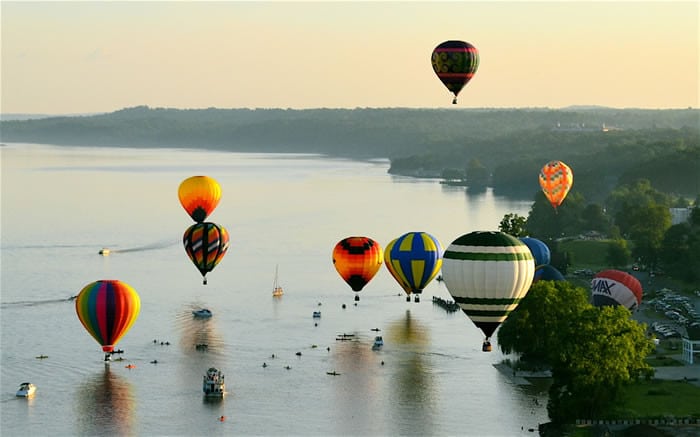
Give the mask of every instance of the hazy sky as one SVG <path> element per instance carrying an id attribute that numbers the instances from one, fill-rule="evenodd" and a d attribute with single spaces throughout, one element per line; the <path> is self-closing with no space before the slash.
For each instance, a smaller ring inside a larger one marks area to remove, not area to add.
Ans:
<path id="1" fill-rule="evenodd" d="M 451 107 L 451 95 L 431 70 L 430 54 L 435 46 L 446 39 L 470 41 L 480 52 L 480 69 L 461 93 L 457 107 L 562 107 L 570 105 L 601 105 L 617 107 L 664 108 L 698 107 L 700 2 L 561 1 L 549 2 L 394 2 L 14 2 L 0 2 L 2 31 L 1 108 L 2 113 L 72 113 L 105 112 L 138 105 L 181 108 L 220 108 Z"/>

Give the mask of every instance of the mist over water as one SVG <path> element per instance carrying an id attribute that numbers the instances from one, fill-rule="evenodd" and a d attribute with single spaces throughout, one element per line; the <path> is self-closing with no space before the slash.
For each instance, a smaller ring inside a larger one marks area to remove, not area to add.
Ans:
<path id="1" fill-rule="evenodd" d="M 492 366 L 504 358 L 499 352 L 481 353 L 481 332 L 461 313 L 448 313 L 431 302 L 432 295 L 451 299 L 444 285 L 434 280 L 423 292 L 421 303 L 406 302 L 404 293 L 384 267 L 360 293 L 359 303 L 331 264 L 332 247 L 341 239 L 353 235 L 367 235 L 383 245 L 407 231 L 426 231 L 436 236 L 445 247 L 460 235 L 476 230 L 495 230 L 505 213 L 527 214 L 531 202 L 514 202 L 485 193 L 468 196 L 463 188 L 447 187 L 433 181 L 390 176 L 387 161 L 359 162 L 308 155 L 241 154 L 185 150 L 53 147 L 45 145 L 11 144 L 2 148 L 1 319 L 0 430 L 5 435 L 45 434 L 64 435 L 531 435 L 526 430 L 546 421 L 546 394 L 533 386 L 517 386 Z M 123 360 L 104 364 L 101 348 L 79 323 L 71 297 L 97 279 L 119 279 L 133 286 L 142 299 L 140 317 L 116 347 L 124 350 Z M 182 248 L 182 234 L 193 222 L 178 202 L 177 187 L 184 178 L 203 173 L 216 179 L 222 187 L 222 201 L 208 219 L 225 227 L 231 235 L 231 248 L 205 284 Z M 227 394 L 222 401 L 207 401 L 202 397 L 201 376 L 213 365 L 226 374 Z M 15 398 L 15 390 L 25 380 L 39 386 L 34 399 Z M 285 295 L 275 300 L 271 295 L 276 264 Z M 209 319 L 194 319 L 191 311 L 205 307 L 215 314 Z M 378 351 L 371 348 L 375 334 L 383 335 L 385 346 Z M 109 256 L 97 255 L 104 246 L 112 250 Z M 314 311 L 322 311 L 321 319 L 311 318 Z M 351 340 L 335 340 L 345 332 Z"/>

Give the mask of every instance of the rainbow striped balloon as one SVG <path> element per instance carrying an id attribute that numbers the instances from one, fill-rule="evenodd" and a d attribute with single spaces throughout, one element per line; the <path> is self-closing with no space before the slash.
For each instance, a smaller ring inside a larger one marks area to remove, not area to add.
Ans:
<path id="1" fill-rule="evenodd" d="M 91 336 L 101 345 L 104 352 L 111 353 L 117 343 L 132 326 L 139 315 L 140 309 L 140 298 L 134 289 L 127 284 L 118 280 L 100 280 L 86 285 L 77 296 L 75 302 L 76 312 L 80 321 Z"/>

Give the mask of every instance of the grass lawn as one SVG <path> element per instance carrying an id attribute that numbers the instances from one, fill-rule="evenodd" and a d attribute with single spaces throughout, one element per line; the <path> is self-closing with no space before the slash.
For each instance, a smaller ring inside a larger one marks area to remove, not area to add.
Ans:
<path id="1" fill-rule="evenodd" d="M 656 418 L 667 416 L 682 417 L 700 417 L 700 387 L 684 381 L 653 380 L 649 381 L 640 381 L 624 389 L 623 401 L 613 415 L 617 418 L 635 418 L 639 417 Z"/>

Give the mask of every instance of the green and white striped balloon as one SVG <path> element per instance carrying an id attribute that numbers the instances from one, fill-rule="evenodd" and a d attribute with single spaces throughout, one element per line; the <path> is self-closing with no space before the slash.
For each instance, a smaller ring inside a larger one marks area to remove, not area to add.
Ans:
<path id="1" fill-rule="evenodd" d="M 478 231 L 460 236 L 450 244 L 443 256 L 442 274 L 445 285 L 455 301 L 478 328 L 482 330 L 488 340 L 499 326 L 518 305 L 520 301 L 527 293 L 534 278 L 535 264 L 531 251 L 522 241 L 506 233 L 491 231 Z"/>

